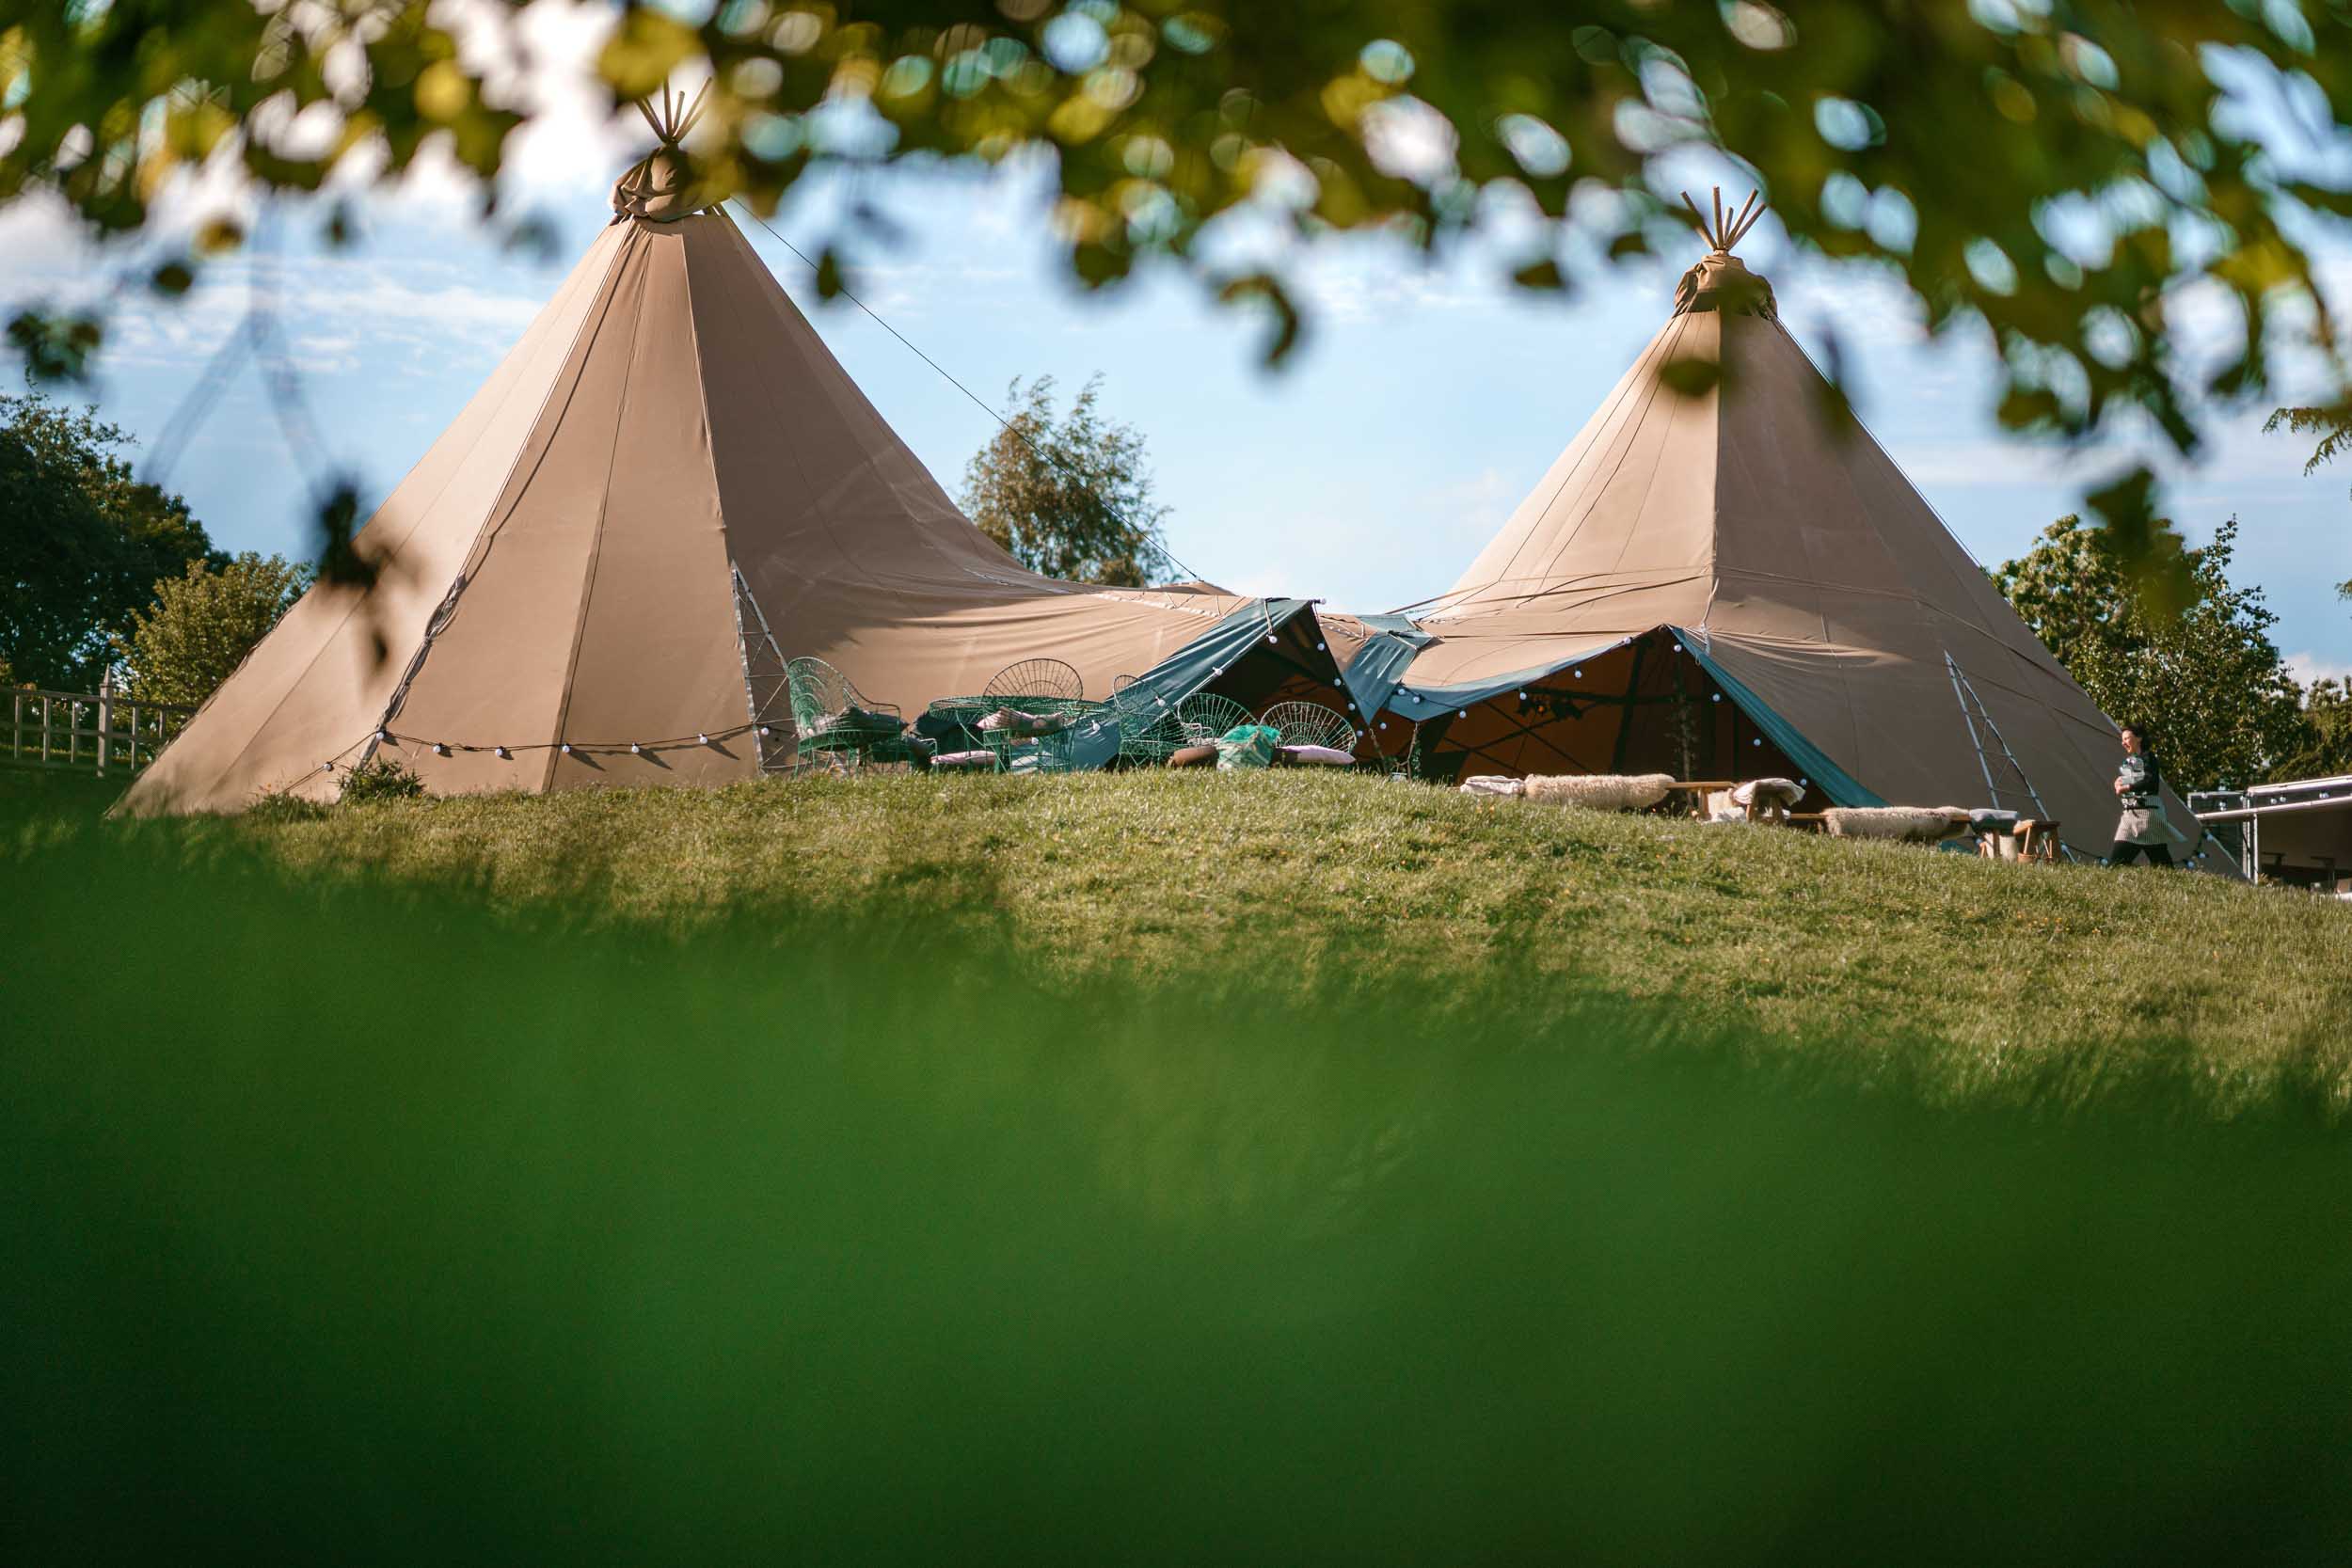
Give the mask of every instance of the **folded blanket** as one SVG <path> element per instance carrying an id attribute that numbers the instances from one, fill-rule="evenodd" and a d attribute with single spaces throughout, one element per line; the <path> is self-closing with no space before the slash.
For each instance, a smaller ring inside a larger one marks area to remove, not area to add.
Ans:
<path id="1" fill-rule="evenodd" d="M 963 770 L 992 769 L 995 765 L 995 753 L 985 749 L 944 753 L 933 758 L 931 764 L 932 769 Z"/>
<path id="2" fill-rule="evenodd" d="M 1833 836 L 1893 840 L 1916 843 L 1934 843 L 1968 832 L 1970 813 L 1961 808 L 1883 807 L 1879 808 L 1832 808 L 1824 814 L 1824 830 Z"/>
<path id="3" fill-rule="evenodd" d="M 1672 791 L 1676 781 L 1666 773 L 1632 776 L 1610 775 L 1574 775 L 1531 776 L 1524 781 L 1524 797 L 1530 800 L 1580 806 L 1599 811 L 1638 811 L 1656 805 Z"/>
<path id="4" fill-rule="evenodd" d="M 1525 780 L 1499 775 L 1475 775 L 1463 780 L 1458 787 L 1462 793 L 1480 796 L 1517 798 L 1525 795 Z"/>
<path id="5" fill-rule="evenodd" d="M 1020 738 L 1033 738 L 1058 733 L 1070 727 L 1073 720 L 1067 714 L 1038 714 L 1004 707 L 984 716 L 979 721 L 979 729 L 993 734 L 1005 734 Z"/>
<path id="6" fill-rule="evenodd" d="M 1236 725 L 1214 742 L 1217 754 L 1216 766 L 1221 770 L 1240 770 L 1263 768 L 1271 764 L 1275 748 L 1279 739 L 1279 731 L 1272 726 L 1254 724 Z"/>

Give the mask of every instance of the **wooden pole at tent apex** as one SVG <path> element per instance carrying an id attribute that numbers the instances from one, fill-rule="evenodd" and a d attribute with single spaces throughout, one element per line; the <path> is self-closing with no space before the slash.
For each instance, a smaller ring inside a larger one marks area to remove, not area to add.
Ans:
<path id="1" fill-rule="evenodd" d="M 711 82 L 707 80 L 690 101 L 676 95 L 666 82 L 662 85 L 660 108 L 657 114 L 650 98 L 636 100 L 637 108 L 654 133 L 662 148 L 678 148 L 698 120 L 703 111 Z"/>
<path id="2" fill-rule="evenodd" d="M 1680 193 L 1682 200 L 1691 213 L 1702 237 L 1708 241 L 1713 253 L 1727 255 L 1761 217 L 1768 205 L 1760 201 L 1760 190 L 1755 189 L 1726 223 L 1721 186 L 1712 187 L 1712 218 L 1701 212 L 1688 191 Z"/>

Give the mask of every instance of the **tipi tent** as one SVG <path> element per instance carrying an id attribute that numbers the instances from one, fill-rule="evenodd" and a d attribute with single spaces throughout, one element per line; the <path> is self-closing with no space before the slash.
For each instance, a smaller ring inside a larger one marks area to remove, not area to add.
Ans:
<path id="1" fill-rule="evenodd" d="M 2116 728 L 2042 646 L 1781 325 L 1771 288 L 1730 252 L 1759 210 L 1751 201 L 1739 216 L 1705 223 L 1714 248 L 1681 279 L 1672 316 L 1596 414 L 1449 594 L 1349 650 L 1348 681 L 1360 699 L 1413 721 L 1422 767 L 1443 773 L 1663 770 L 1683 778 L 1741 779 L 1780 772 L 1808 784 L 1810 804 L 1986 805 L 2061 820 L 2069 843 L 2104 849 L 2115 819 Z M 2195 836 L 2195 822 L 2175 800 L 2170 821 Z"/>
<path id="2" fill-rule="evenodd" d="M 783 661 L 812 654 L 839 667 L 869 697 L 917 714 L 931 698 L 972 693 L 1014 661 L 1045 655 L 1076 667 L 1089 695 L 1109 696 L 1118 677 L 1148 676 L 1169 701 L 1208 682 L 1247 702 L 1293 683 L 1334 685 L 1338 675 L 1304 601 L 1078 586 L 1028 573 L 977 532 L 855 387 L 724 214 L 693 195 L 680 159 L 663 150 L 636 166 L 615 186 L 614 218 L 487 382 L 360 532 L 357 546 L 382 574 L 365 594 L 316 587 L 292 610 L 129 792 L 130 812 L 237 811 L 272 793 L 332 800 L 351 768 L 373 757 L 399 761 L 436 793 L 738 781 L 780 765 L 792 746 Z M 671 148 L 683 128 L 674 113 L 656 125 Z"/>

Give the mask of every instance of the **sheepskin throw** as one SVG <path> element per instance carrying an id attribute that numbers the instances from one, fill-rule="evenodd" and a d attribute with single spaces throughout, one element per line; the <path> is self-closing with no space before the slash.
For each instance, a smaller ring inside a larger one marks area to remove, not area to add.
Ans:
<path id="1" fill-rule="evenodd" d="M 1883 839 L 1932 844 L 1969 831 L 1969 812 L 1960 808 L 1883 807 L 1879 808 L 1832 808 L 1824 814 L 1824 828 L 1831 836 Z"/>
<path id="2" fill-rule="evenodd" d="M 1786 778 L 1769 777 L 1748 781 L 1739 784 L 1729 793 L 1733 802 L 1743 807 L 1776 802 L 1785 807 L 1792 808 L 1802 800 L 1805 789 L 1796 782 Z"/>
<path id="3" fill-rule="evenodd" d="M 1463 780 L 1459 786 L 1460 792 L 1477 796 L 1516 798 L 1525 794 L 1525 780 L 1497 775 L 1477 775 Z"/>
<path id="4" fill-rule="evenodd" d="M 1580 806 L 1598 811 L 1640 811 L 1662 801 L 1677 784 L 1671 775 L 1661 773 L 1633 776 L 1609 775 L 1532 775 L 1524 781 L 1524 796 L 1530 800 Z"/>
<path id="5" fill-rule="evenodd" d="M 1327 746 L 1302 744 L 1278 747 L 1276 751 L 1277 759 L 1290 765 L 1323 766 L 1351 766 L 1355 759 L 1350 752 Z"/>

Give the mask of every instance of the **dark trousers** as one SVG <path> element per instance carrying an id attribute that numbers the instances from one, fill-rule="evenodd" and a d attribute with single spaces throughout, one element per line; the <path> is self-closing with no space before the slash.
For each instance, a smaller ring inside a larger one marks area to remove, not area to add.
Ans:
<path id="1" fill-rule="evenodd" d="M 2169 847 L 2162 844 L 2141 845 L 2119 841 L 2114 844 L 2105 863 L 2110 866 L 2130 865 L 2137 856 L 2144 854 L 2152 866 L 2171 867 L 2173 863 Z"/>

